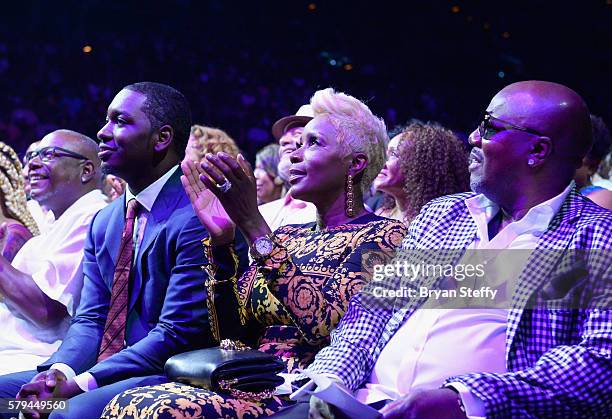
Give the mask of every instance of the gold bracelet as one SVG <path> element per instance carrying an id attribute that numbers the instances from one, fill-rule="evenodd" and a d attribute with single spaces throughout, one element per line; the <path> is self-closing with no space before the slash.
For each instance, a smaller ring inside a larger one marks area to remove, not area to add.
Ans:
<path id="1" fill-rule="evenodd" d="M 240 341 L 236 341 L 229 339 L 223 339 L 220 343 L 220 348 L 226 350 L 230 350 L 243 351 L 253 349 L 251 348 Z"/>

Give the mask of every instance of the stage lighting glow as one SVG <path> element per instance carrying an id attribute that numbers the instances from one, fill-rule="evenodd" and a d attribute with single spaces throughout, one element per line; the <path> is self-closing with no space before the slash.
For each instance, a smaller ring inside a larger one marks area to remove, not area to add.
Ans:
<path id="1" fill-rule="evenodd" d="M 498 72 L 498 77 L 500 78 L 504 78 L 505 76 L 505 72 L 501 71 Z"/>
<path id="2" fill-rule="evenodd" d="M 454 5 L 453 7 L 452 5 L 451 11 L 454 13 L 459 13 L 460 11 L 460 7 L 456 5 Z"/>
<path id="3" fill-rule="evenodd" d="M 83 52 L 86 53 L 91 53 L 93 49 L 92 46 L 88 45 L 85 45 L 82 49 Z"/>

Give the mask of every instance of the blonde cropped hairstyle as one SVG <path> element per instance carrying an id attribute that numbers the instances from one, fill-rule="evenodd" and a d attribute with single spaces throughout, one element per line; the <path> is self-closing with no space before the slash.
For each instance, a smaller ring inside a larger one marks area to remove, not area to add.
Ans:
<path id="1" fill-rule="evenodd" d="M 344 93 L 334 91 L 332 87 L 315 92 L 310 102 L 313 109 L 315 117 L 321 115 L 328 115 L 331 123 L 338 131 L 338 142 L 346 148 L 347 153 L 359 152 L 367 155 L 368 163 L 361 177 L 361 189 L 363 193 L 369 189 L 372 182 L 384 165 L 385 157 L 385 145 L 388 140 L 385 123 L 382 119 L 375 116 L 365 104 L 357 99 Z"/>
<path id="2" fill-rule="evenodd" d="M 26 197 L 24 187 L 24 181 L 22 175 L 22 165 L 15 151 L 8 145 L 0 141 L 0 198 L 2 201 L 0 208 L 6 211 L 5 215 L 18 221 L 22 224 L 34 235 L 39 234 L 38 228 L 26 205 Z"/>

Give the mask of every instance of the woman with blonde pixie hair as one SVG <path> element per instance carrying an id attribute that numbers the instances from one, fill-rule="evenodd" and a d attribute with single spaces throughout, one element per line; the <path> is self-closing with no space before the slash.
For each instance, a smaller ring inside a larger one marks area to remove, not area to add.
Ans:
<path id="1" fill-rule="evenodd" d="M 366 284 L 373 263 L 384 263 L 385 257 L 390 259 L 406 232 L 402 223 L 377 216 L 365 210 L 362 199 L 363 193 L 382 166 L 386 133 L 384 122 L 372 114 L 366 105 L 351 96 L 326 89 L 315 93 L 311 100 L 315 116 L 304 128 L 301 144 L 290 156 L 289 182 L 293 198 L 313 202 L 317 210 L 317 221 L 308 224 L 283 226 L 272 232 L 258 210 L 255 180 L 249 165 L 241 155 L 234 159 L 223 153 L 207 157 L 199 167 L 191 162 L 183 162 L 183 184 L 201 221 L 211 236 L 203 242 L 210 265 L 206 269 L 217 288 L 208 290 L 208 295 L 233 295 L 238 303 L 236 321 L 230 322 L 231 316 L 216 317 L 214 304 L 209 300 L 210 327 L 218 339 L 229 338 L 269 354 L 278 356 L 284 363 L 289 374 L 308 365 L 320 349 L 329 344 L 329 336 L 347 309 L 350 298 Z M 269 396 L 258 398 L 239 397 L 177 383 L 168 383 L 156 386 L 132 389 L 118 395 L 106 407 L 102 418 L 240 417 L 251 418 L 270 415 L 290 403 L 285 396 Z M 236 259 L 231 245 L 236 227 L 242 232 L 250 246 L 254 261 L 242 276 L 229 261 Z M 374 251 L 378 257 L 361 259 L 370 251 Z"/>
<path id="2" fill-rule="evenodd" d="M 4 143 L 0 141 L 0 253 L 10 261 L 12 261 L 17 252 L 29 238 L 39 233 L 36 223 L 27 208 L 21 162 L 13 149 Z"/>
<path id="3" fill-rule="evenodd" d="M 236 157 L 240 151 L 234 140 L 224 131 L 220 129 L 199 125 L 192 125 L 190 135 L 186 149 L 186 157 L 193 161 L 200 162 L 207 153 L 211 153 L 224 152 L 234 157 Z"/>

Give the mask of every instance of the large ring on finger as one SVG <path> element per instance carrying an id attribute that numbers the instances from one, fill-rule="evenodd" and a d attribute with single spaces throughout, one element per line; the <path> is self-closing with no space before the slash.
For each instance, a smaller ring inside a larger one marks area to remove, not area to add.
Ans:
<path id="1" fill-rule="evenodd" d="M 224 183 L 222 184 L 218 184 L 216 185 L 222 193 L 226 193 L 232 186 L 231 182 L 226 178 Z"/>

